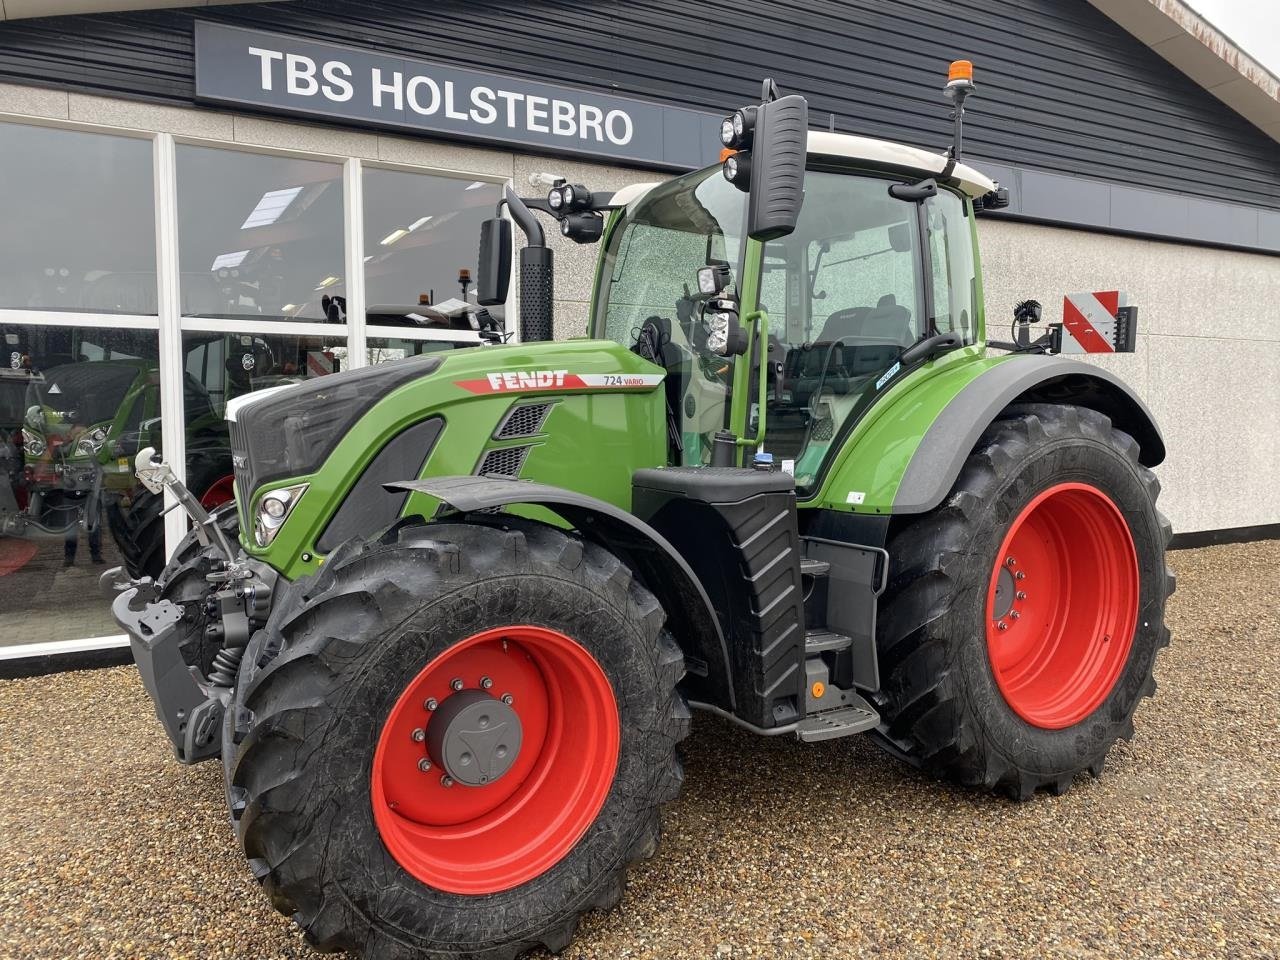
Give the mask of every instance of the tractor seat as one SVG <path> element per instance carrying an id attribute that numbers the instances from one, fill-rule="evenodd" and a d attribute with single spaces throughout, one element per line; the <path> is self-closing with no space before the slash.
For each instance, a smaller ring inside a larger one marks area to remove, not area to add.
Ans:
<path id="1" fill-rule="evenodd" d="M 911 311 L 897 304 L 895 294 L 886 294 L 879 299 L 875 308 L 858 307 L 840 310 L 831 314 L 824 325 L 819 341 L 830 342 L 847 336 L 853 344 L 872 342 L 897 345 L 901 347 L 908 347 L 916 340 L 911 321 Z"/>

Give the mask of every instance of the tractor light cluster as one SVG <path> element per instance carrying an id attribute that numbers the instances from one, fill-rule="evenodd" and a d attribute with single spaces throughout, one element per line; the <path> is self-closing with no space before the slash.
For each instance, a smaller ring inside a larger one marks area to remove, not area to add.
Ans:
<path id="1" fill-rule="evenodd" d="M 581 184 L 558 183 L 549 191 L 547 199 L 548 205 L 557 216 L 568 213 L 590 209 L 591 203 L 591 191 Z"/>
<path id="2" fill-rule="evenodd" d="M 728 286 L 730 278 L 729 264 L 719 263 L 698 269 L 697 273 L 699 292 L 704 295 L 711 296 L 717 294 Z"/>
<path id="3" fill-rule="evenodd" d="M 100 451 L 107 438 L 107 430 L 99 426 L 80 438 L 76 446 L 76 452 L 81 455 L 95 455 Z"/>
<path id="4" fill-rule="evenodd" d="M 24 428 L 21 432 L 24 454 L 34 457 L 39 457 L 46 451 L 46 443 L 43 437 L 37 433 Z"/>
<path id="5" fill-rule="evenodd" d="M 259 547 L 265 547 L 271 544 L 285 521 L 307 488 L 307 483 L 290 487 L 274 489 L 264 494 L 259 502 L 255 526 L 255 539 Z"/>
<path id="6" fill-rule="evenodd" d="M 719 298 L 708 301 L 703 316 L 706 333 L 706 345 L 709 350 L 721 356 L 741 355 L 745 350 L 745 338 L 738 321 L 737 305 L 734 300 L 726 298 Z"/>
<path id="7" fill-rule="evenodd" d="M 755 126 L 758 107 L 754 106 L 750 106 L 737 110 L 721 122 L 720 137 L 723 147 L 734 150 L 746 150 L 750 148 Z"/>

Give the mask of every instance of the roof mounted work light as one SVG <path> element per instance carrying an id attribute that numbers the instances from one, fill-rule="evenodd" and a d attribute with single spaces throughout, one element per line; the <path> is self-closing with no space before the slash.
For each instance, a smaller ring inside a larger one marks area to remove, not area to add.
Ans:
<path id="1" fill-rule="evenodd" d="M 559 182 L 548 192 L 548 205 L 557 216 L 565 213 L 590 209 L 592 201 L 592 192 L 581 184 L 571 184 Z"/>
<path id="2" fill-rule="evenodd" d="M 720 138 L 723 145 L 728 148 L 736 150 L 744 150 L 750 147 L 756 122 L 757 106 L 748 106 L 737 110 L 722 121 L 720 131 Z"/>
<path id="3" fill-rule="evenodd" d="M 573 213 L 564 215 L 560 220 L 560 230 L 562 235 L 580 244 L 593 243 L 599 240 L 603 232 L 603 218 L 597 213 Z"/>

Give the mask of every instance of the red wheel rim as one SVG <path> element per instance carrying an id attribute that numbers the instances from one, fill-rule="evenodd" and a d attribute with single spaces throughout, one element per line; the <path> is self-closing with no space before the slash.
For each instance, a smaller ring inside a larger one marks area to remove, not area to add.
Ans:
<path id="1" fill-rule="evenodd" d="M 234 475 L 227 475 L 214 482 L 200 498 L 201 505 L 207 510 L 211 510 L 233 499 L 234 495 Z"/>
<path id="2" fill-rule="evenodd" d="M 1025 722 L 1040 728 L 1059 729 L 1075 725 L 1093 712 L 1110 694 L 1125 667 L 1136 627 L 1139 592 L 1138 559 L 1128 525 L 1116 504 L 1098 489 L 1082 483 L 1060 483 L 1040 493 L 1013 520 L 1001 546 L 990 581 L 987 605 L 987 649 L 996 682 L 1007 703 Z"/>
<path id="3" fill-rule="evenodd" d="M 393 706 L 379 737 L 372 768 L 372 803 L 376 827 L 389 852 L 404 869 L 426 885 L 448 892 L 479 895 L 511 889 L 544 873 L 567 855 L 599 814 L 613 782 L 619 753 L 620 725 L 617 702 L 607 677 L 593 656 L 568 636 L 546 628 L 523 625 L 486 630 L 462 640 L 431 661 L 408 685 Z M 499 700 L 509 694 L 523 737 L 511 767 L 490 783 L 477 786 L 444 782 L 448 774 L 421 734 L 446 715 L 448 698 L 459 693 L 473 698 L 480 689 Z"/>

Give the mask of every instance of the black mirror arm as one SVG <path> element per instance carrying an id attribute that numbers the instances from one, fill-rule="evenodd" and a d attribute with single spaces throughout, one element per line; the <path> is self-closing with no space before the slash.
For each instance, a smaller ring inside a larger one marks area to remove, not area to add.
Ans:
<path id="1" fill-rule="evenodd" d="M 900 354 L 898 361 L 904 368 L 909 367 L 919 362 L 930 360 L 937 356 L 963 346 L 963 338 L 960 334 L 953 332 L 947 332 L 928 337 L 907 348 Z"/>

